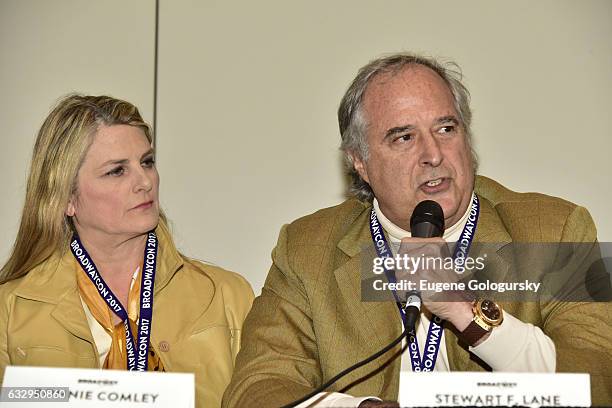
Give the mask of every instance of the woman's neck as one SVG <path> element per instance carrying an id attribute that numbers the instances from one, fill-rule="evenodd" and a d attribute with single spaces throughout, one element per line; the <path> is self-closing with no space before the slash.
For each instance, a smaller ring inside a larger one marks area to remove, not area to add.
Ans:
<path id="1" fill-rule="evenodd" d="M 122 281 L 130 281 L 136 268 L 142 263 L 144 250 L 146 243 L 146 234 L 128 237 L 122 236 L 114 236 L 106 234 L 98 234 L 80 230 L 77 228 L 80 240 L 94 262 L 99 272 L 105 280 Z"/>

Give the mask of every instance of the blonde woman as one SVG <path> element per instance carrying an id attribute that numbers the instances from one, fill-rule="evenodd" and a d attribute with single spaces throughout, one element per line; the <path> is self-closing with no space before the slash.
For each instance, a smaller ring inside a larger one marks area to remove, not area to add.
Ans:
<path id="1" fill-rule="evenodd" d="M 7 365 L 25 365 L 192 372 L 196 375 L 196 400 L 198 406 L 219 406 L 223 392 L 231 376 L 234 359 L 239 347 L 241 326 L 252 302 L 253 293 L 249 284 L 237 274 L 191 260 L 177 251 L 168 228 L 167 220 L 160 208 L 158 195 L 159 177 L 156 167 L 150 127 L 144 122 L 136 107 L 127 102 L 109 97 L 70 95 L 61 100 L 49 115 L 40 129 L 34 149 L 21 223 L 12 253 L 0 273 L 0 379 Z"/>

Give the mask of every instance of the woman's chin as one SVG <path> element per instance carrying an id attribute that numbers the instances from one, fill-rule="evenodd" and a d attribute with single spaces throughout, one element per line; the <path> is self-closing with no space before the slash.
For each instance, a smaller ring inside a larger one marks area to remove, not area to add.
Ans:
<path id="1" fill-rule="evenodd" d="M 143 220 L 143 222 L 138 225 L 135 229 L 136 230 L 142 234 L 145 234 L 155 229 L 159 223 L 159 216 L 147 220 Z"/>

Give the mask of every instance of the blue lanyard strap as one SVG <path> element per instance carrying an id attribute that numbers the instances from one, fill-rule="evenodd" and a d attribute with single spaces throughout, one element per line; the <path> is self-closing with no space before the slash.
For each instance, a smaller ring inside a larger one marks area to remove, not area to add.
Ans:
<path id="1" fill-rule="evenodd" d="M 140 299 L 139 317 L 137 322 L 138 330 L 138 343 L 135 342 L 129 323 L 128 313 L 116 296 L 108 286 L 100 274 L 95 264 L 81 242 L 77 234 L 74 234 L 70 246 L 71 252 L 100 295 L 112 311 L 123 321 L 126 337 L 127 369 L 131 371 L 147 371 L 148 363 L 148 356 L 152 318 L 153 294 L 158 246 L 156 234 L 152 231 L 148 233 L 144 254 L 143 267 L 141 274 Z"/>
<path id="2" fill-rule="evenodd" d="M 422 358 L 416 336 L 416 330 L 412 329 L 408 335 L 409 354 L 411 359 L 412 367 L 413 371 L 417 372 L 424 371 L 433 371 L 441 343 L 444 321 L 435 315 L 432 315 L 426 339 L 425 349 Z M 454 249 L 453 258 L 459 266 L 458 269 L 462 268 L 472 243 L 475 232 L 480 210 L 479 200 L 476 194 L 473 194 L 472 200 L 468 216 L 467 222 Z M 374 208 L 372 208 L 370 218 L 370 230 L 375 249 L 379 258 L 393 257 L 393 255 L 377 216 Z M 394 289 L 392 292 L 396 302 L 404 326 L 406 327 L 405 312 L 397 293 Z M 386 268 L 383 263 L 384 270 L 388 281 L 392 283 L 396 282 L 394 271 Z"/>

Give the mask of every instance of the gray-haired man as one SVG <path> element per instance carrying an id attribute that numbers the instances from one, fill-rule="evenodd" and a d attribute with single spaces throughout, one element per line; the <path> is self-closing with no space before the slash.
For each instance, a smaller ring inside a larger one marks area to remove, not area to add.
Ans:
<path id="1" fill-rule="evenodd" d="M 518 194 L 485 177 L 475 176 L 476 160 L 471 145 L 469 95 L 456 73 L 434 60 L 414 55 L 398 54 L 373 61 L 361 69 L 343 98 L 338 112 L 343 149 L 349 162 L 355 197 L 284 226 L 273 254 L 273 264 L 264 287 L 245 323 L 242 344 L 233 379 L 225 394 L 224 406 L 279 406 L 295 400 L 317 388 L 340 371 L 370 355 L 399 336 L 402 330 L 401 312 L 394 302 L 364 302 L 361 297 L 361 269 L 364 248 L 374 248 L 372 226 L 382 226 L 386 242 L 400 244 L 399 254 L 410 254 L 410 245 L 423 245 L 434 255 L 441 244 L 458 242 L 465 235 L 473 243 L 494 242 L 500 248 L 514 242 L 585 242 L 589 247 L 596 242 L 595 226 L 586 210 L 566 201 L 538 194 Z M 612 384 L 608 373 L 612 363 L 612 339 L 609 303 L 517 302 L 498 303 L 485 299 L 438 302 L 424 295 L 424 308 L 416 328 L 416 342 L 422 350 L 431 331 L 446 322 L 444 330 L 437 330 L 438 354 L 413 360 L 407 352 L 400 359 L 397 349 L 371 364 L 352 372 L 329 389 L 334 393 L 319 394 L 307 403 L 323 407 L 392 406 L 400 391 L 411 387 L 398 381 L 400 369 L 448 371 L 560 371 L 591 372 L 593 403 L 612 403 Z M 417 203 L 432 199 L 442 206 L 446 228 L 443 238 L 411 238 L 409 219 Z M 429 279 L 445 281 L 444 271 L 431 270 L 418 272 Z M 490 260 L 493 268 L 512 268 L 501 256 Z M 589 330 L 576 330 L 576 323 L 586 324 Z"/>

